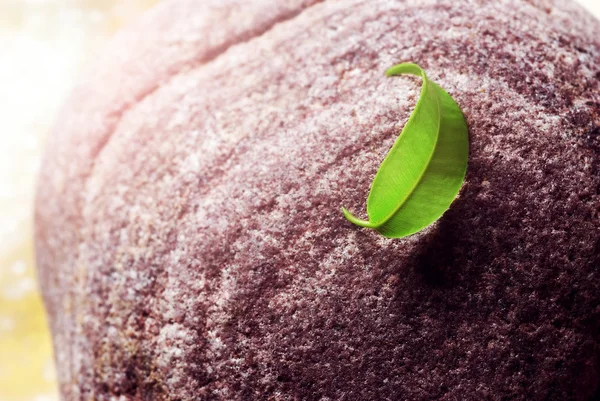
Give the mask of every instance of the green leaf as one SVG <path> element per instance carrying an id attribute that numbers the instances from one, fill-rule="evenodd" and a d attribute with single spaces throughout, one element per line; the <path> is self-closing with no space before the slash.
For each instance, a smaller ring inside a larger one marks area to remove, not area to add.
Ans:
<path id="1" fill-rule="evenodd" d="M 400 238 L 416 233 L 439 219 L 450 206 L 458 193 L 464 180 L 468 158 L 468 130 L 462 111 L 453 99 L 440 87 L 428 79 L 425 73 L 417 64 L 404 63 L 393 66 L 385 72 L 387 76 L 410 74 L 422 77 L 422 86 L 420 97 L 412 114 L 393 146 L 381 165 L 373 181 L 367 201 L 368 221 L 357 219 L 347 209 L 342 208 L 345 217 L 351 222 L 359 226 L 374 229 L 388 238 Z"/>

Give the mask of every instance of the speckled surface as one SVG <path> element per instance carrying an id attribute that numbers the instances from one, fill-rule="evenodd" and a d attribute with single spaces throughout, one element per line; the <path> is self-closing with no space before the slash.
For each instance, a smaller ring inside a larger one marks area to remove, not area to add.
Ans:
<path id="1" fill-rule="evenodd" d="M 599 131 L 600 23 L 573 4 L 560 1 L 363 1 L 287 2 L 285 8 L 268 1 L 199 3 L 189 0 L 165 1 L 115 40 L 69 101 L 53 132 L 40 181 L 36 212 L 37 256 L 46 304 L 51 315 L 61 391 L 65 399 L 182 400 L 296 400 L 592 400 L 600 397 L 600 154 Z M 416 61 L 461 104 L 470 128 L 471 154 L 466 183 L 450 211 L 430 229 L 406 240 L 387 240 L 345 221 L 339 206 L 362 211 L 373 175 L 417 101 L 419 80 L 408 78 L 384 78 L 383 70 L 400 61 Z"/>

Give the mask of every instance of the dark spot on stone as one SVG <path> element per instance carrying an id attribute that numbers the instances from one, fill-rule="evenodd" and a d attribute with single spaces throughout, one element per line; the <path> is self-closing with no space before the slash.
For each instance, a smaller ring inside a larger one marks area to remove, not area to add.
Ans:
<path id="1" fill-rule="evenodd" d="M 575 111 L 570 113 L 570 122 L 577 127 L 581 127 L 586 126 L 590 123 L 591 117 L 586 111 L 580 110 L 582 111 Z"/>

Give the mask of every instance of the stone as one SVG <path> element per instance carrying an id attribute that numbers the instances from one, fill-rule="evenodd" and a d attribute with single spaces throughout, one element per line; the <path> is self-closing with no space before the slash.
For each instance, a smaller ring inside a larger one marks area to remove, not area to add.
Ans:
<path id="1" fill-rule="evenodd" d="M 40 282 L 51 322 L 61 394 L 65 400 L 589 400 L 600 398 L 600 23 L 574 3 L 560 0 L 474 0 L 218 1 L 172 0 L 163 2 L 117 36 L 98 58 L 68 100 L 50 137 L 39 181 L 36 205 L 36 245 Z M 461 105 L 470 129 L 470 158 L 465 185 L 447 213 L 427 230 L 403 240 L 390 240 L 346 222 L 340 210 L 342 204 L 363 218 L 370 182 L 415 105 L 421 84 L 415 77 L 384 77 L 385 68 L 408 60 L 417 63 Z"/>

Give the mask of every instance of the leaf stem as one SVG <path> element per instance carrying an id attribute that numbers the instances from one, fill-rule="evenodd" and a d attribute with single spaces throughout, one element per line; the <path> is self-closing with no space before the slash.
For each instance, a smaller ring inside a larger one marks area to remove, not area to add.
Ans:
<path id="1" fill-rule="evenodd" d="M 348 220 L 355 225 L 367 228 L 375 228 L 379 227 L 379 224 L 359 219 L 353 216 L 346 208 L 342 207 L 342 211 L 346 219 Z"/>

